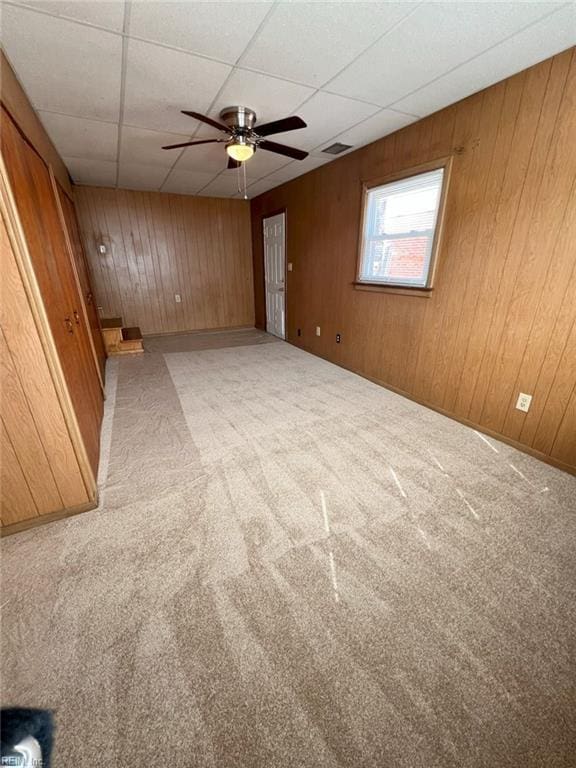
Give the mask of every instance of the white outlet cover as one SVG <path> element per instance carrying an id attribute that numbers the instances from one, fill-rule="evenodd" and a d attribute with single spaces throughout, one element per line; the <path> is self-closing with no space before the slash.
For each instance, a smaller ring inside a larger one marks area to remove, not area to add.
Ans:
<path id="1" fill-rule="evenodd" d="M 181 303 L 181 295 L 179 294 L 175 294 L 175 302 L 177 303 Z"/>
<path id="2" fill-rule="evenodd" d="M 287 265 L 287 268 L 289 272 L 292 272 L 293 270 L 293 265 L 290 261 Z"/>
<path id="3" fill-rule="evenodd" d="M 524 393 L 520 393 L 515 407 L 519 410 L 524 412 L 528 412 L 531 404 L 532 396 Z"/>
<path id="4" fill-rule="evenodd" d="M 316 335 L 319 336 L 321 335 L 321 330 L 320 326 L 317 326 L 316 329 Z"/>

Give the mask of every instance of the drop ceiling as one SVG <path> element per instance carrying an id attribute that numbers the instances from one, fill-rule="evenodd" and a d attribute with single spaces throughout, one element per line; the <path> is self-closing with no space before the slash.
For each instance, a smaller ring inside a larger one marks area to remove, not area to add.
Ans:
<path id="1" fill-rule="evenodd" d="M 576 43 L 576 2 L 352 2 L 242 2 L 68 1 L 2 2 L 2 46 L 32 103 L 76 183 L 223 197 L 239 197 L 237 171 L 225 170 L 226 160 L 222 145 L 203 145 L 181 151 L 162 151 L 161 145 L 216 134 L 214 130 L 179 113 L 184 108 L 217 117 L 222 107 L 239 104 L 255 109 L 261 122 L 299 114 L 309 127 L 273 138 L 311 152 L 301 163 L 260 150 L 245 166 L 249 198 L 335 159 L 321 150 L 337 141 L 358 148 L 563 50 Z"/>

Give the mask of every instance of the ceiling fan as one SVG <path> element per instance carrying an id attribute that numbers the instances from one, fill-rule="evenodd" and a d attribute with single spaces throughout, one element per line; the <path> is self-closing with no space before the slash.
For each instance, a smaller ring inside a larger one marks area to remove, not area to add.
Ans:
<path id="1" fill-rule="evenodd" d="M 253 110 L 240 106 L 232 106 L 222 110 L 219 115 L 223 123 L 219 122 L 201 114 L 191 111 L 182 110 L 182 113 L 207 124 L 228 135 L 228 138 L 219 138 L 203 139 L 165 146 L 165 150 L 182 148 L 190 146 L 211 143 L 225 143 L 228 156 L 228 168 L 237 168 L 252 157 L 257 149 L 261 149 L 283 155 L 296 160 L 302 160 L 309 156 L 307 152 L 285 145 L 270 141 L 266 137 L 277 133 L 281 133 L 306 127 L 306 123 L 299 117 L 294 116 L 266 123 L 256 127 L 257 117 Z"/>

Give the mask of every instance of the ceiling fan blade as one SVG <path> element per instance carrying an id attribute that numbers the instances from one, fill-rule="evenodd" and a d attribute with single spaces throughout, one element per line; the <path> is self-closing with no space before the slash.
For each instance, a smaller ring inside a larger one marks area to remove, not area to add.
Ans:
<path id="1" fill-rule="evenodd" d="M 309 153 L 302 150 L 271 141 L 265 140 L 258 143 L 258 148 L 273 152 L 298 160 L 302 160 L 306 158 Z"/>
<path id="2" fill-rule="evenodd" d="M 231 132 L 228 127 L 206 116 L 196 112 L 183 110 L 181 112 L 186 115 L 192 117 L 197 120 L 205 123 L 219 130 L 230 134 Z"/>
<path id="3" fill-rule="evenodd" d="M 256 126 L 254 130 L 259 136 L 266 136 L 278 133 L 281 133 L 307 127 L 307 124 L 299 117 L 294 116 L 282 119 Z"/>
<path id="4" fill-rule="evenodd" d="M 235 169 L 241 166 L 240 162 L 235 160 L 231 157 L 228 157 L 227 169 Z"/>
<path id="5" fill-rule="evenodd" d="M 224 139 L 208 139 L 204 140 L 192 141 L 161 147 L 166 150 L 186 147 L 188 146 L 204 144 L 211 143 L 217 143 L 224 142 Z"/>

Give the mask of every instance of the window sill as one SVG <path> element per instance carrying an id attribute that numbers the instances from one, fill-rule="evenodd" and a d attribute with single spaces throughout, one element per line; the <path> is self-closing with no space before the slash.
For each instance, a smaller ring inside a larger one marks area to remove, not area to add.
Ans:
<path id="1" fill-rule="evenodd" d="M 381 293 L 388 293 L 400 295 L 424 298 L 430 298 L 432 292 L 432 288 L 427 288 L 400 286 L 395 286 L 378 283 L 374 283 L 360 282 L 356 281 L 353 284 L 355 290 L 360 290 Z"/>

